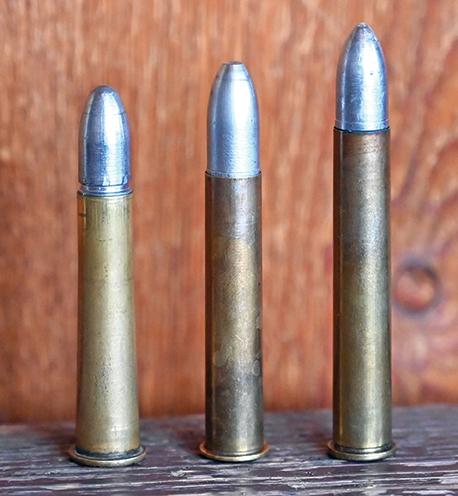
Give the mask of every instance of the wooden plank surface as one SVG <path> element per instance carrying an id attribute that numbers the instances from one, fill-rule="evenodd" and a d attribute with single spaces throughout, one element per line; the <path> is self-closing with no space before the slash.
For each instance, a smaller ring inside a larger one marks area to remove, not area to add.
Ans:
<path id="1" fill-rule="evenodd" d="M 142 421 L 142 438 L 148 451 L 146 459 L 139 465 L 121 469 L 107 469 L 80 467 L 67 459 L 66 451 L 73 438 L 72 425 L 68 423 L 41 424 L 33 426 L 17 425 L 0 426 L 0 490 L 2 494 L 14 495 L 81 494 L 155 494 L 159 495 L 200 494 L 327 495 L 422 495 L 451 496 L 458 492 L 458 406 L 433 406 L 396 409 L 394 413 L 394 436 L 399 448 L 396 457 L 379 462 L 365 463 L 348 462 L 331 459 L 326 455 L 326 444 L 330 437 L 331 417 L 329 410 L 266 415 L 266 436 L 271 445 L 269 453 L 259 461 L 242 464 L 224 464 L 201 458 L 197 448 L 203 437 L 203 417 L 199 415 Z"/>
<path id="2" fill-rule="evenodd" d="M 220 0 L 60 0 L 0 1 L 0 325 L 0 423 L 74 417 L 76 389 L 76 212 L 78 120 L 88 94 L 96 84 L 110 84 L 119 91 L 129 114 L 133 140 L 134 225 L 140 404 L 143 416 L 203 411 L 204 385 L 203 173 L 206 165 L 206 107 L 212 81 L 222 61 L 241 59 L 249 68 L 258 91 L 261 114 L 261 162 L 263 171 L 264 325 L 264 366 L 266 405 L 270 410 L 329 406 L 331 401 L 332 143 L 335 68 L 343 42 L 354 25 L 362 20 L 371 24 L 384 47 L 389 73 L 392 134 L 393 350 L 394 398 L 398 404 L 458 400 L 458 111 L 458 3 L 454 0 L 377 0 Z"/>

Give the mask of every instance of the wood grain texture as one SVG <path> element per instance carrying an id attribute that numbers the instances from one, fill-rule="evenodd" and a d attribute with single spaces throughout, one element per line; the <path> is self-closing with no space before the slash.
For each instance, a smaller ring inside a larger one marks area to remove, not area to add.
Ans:
<path id="1" fill-rule="evenodd" d="M 335 68 L 342 44 L 355 23 L 365 20 L 373 27 L 384 48 L 389 72 L 392 136 L 393 355 L 394 399 L 399 404 L 458 400 L 458 3 L 453 0 L 380 0 L 371 3 L 366 0 L 220 0 L 99 0 L 0 0 L 0 282 L 0 422 L 74 417 L 76 389 L 76 231 L 77 137 L 79 117 L 88 94 L 97 84 L 110 84 L 119 91 L 129 114 L 133 141 L 134 228 L 140 404 L 142 415 L 204 411 L 204 297 L 203 240 L 204 172 L 206 164 L 206 107 L 212 81 L 222 61 L 241 59 L 250 70 L 257 89 L 261 113 L 261 163 L 263 172 L 264 324 L 264 368 L 266 407 L 274 410 L 331 405 L 332 143 Z"/>
<path id="2" fill-rule="evenodd" d="M 458 437 L 456 426 L 458 419 L 458 407 L 438 405 L 429 407 L 399 408 L 394 410 L 394 434 L 399 447 L 395 457 L 380 462 L 359 463 L 330 459 L 325 452 L 331 429 L 331 414 L 330 410 L 266 415 L 266 434 L 272 449 L 256 462 L 240 464 L 215 462 L 200 457 L 197 447 L 203 438 L 204 420 L 202 415 L 146 420 L 142 422 L 142 439 L 147 451 L 146 459 L 138 465 L 121 469 L 81 467 L 68 460 L 66 452 L 73 439 L 73 425 L 69 423 L 42 424 L 26 426 L 20 424 L 0 426 L 0 489 L 2 494 L 13 496 L 38 494 L 43 495 L 131 494 L 140 495 L 217 494 L 307 495 L 311 496 L 352 495 L 385 496 L 420 495 L 453 496 L 458 491 Z"/>

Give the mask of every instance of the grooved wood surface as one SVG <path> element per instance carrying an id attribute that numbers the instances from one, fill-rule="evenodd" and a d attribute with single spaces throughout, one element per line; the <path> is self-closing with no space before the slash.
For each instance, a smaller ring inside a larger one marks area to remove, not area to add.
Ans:
<path id="1" fill-rule="evenodd" d="M 27 426 L 21 424 L 0 426 L 0 489 L 2 495 L 42 495 L 133 494 L 137 495 L 216 494 L 308 495 L 312 496 L 351 495 L 381 496 L 420 495 L 453 496 L 458 492 L 458 436 L 456 426 L 458 422 L 458 406 L 433 406 L 395 409 L 393 434 L 399 448 L 395 457 L 378 462 L 360 463 L 331 459 L 326 454 L 326 445 L 331 435 L 331 412 L 327 410 L 266 415 L 266 438 L 272 447 L 263 459 L 242 464 L 221 463 L 201 458 L 197 448 L 203 438 L 204 420 L 202 415 L 146 420 L 142 421 L 142 439 L 147 451 L 146 459 L 136 466 L 119 469 L 108 469 L 81 467 L 68 460 L 66 452 L 74 437 L 71 423 L 40 424 Z"/>
<path id="2" fill-rule="evenodd" d="M 110 84 L 119 91 L 129 115 L 133 142 L 134 230 L 140 407 L 143 416 L 204 411 L 204 288 L 203 247 L 204 172 L 206 164 L 206 107 L 212 81 L 222 61 L 240 59 L 246 64 L 257 88 L 261 114 L 261 162 L 263 173 L 264 336 L 264 369 L 266 408 L 274 410 L 329 406 L 331 401 L 332 150 L 335 70 L 341 47 L 356 22 L 366 21 L 373 27 L 385 51 L 389 75 L 392 140 L 393 359 L 394 401 L 399 404 L 458 400 L 458 2 L 417 0 L 219 0 L 60 0 L 0 1 L 0 351 L 0 423 L 74 417 L 76 390 L 76 301 L 77 255 L 76 232 L 77 139 L 79 118 L 88 94 L 97 84 Z"/>

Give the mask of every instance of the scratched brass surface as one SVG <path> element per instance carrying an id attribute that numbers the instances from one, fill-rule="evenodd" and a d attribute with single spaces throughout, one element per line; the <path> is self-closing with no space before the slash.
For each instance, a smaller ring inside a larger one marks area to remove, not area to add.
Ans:
<path id="1" fill-rule="evenodd" d="M 334 395 L 333 402 L 334 424 L 333 441 L 330 446 L 330 453 L 337 457 L 358 460 L 368 460 L 384 458 L 393 452 L 391 416 L 390 291 L 390 213 L 389 130 L 377 133 L 350 133 L 334 129 Z"/>
<path id="2" fill-rule="evenodd" d="M 133 290 L 131 211 L 132 193 L 124 195 L 104 197 L 78 195 L 79 275 L 78 310 L 78 381 L 76 435 L 76 448 L 70 452 L 73 459 L 79 463 L 102 466 L 117 466 L 135 463 L 144 457 L 144 449 L 140 446 L 134 311 Z"/>
<path id="3" fill-rule="evenodd" d="M 262 278 L 261 255 L 261 176 L 239 179 L 214 177 L 206 174 L 206 426 L 206 440 L 201 449 L 205 455 L 223 461 L 244 461 L 256 458 L 265 453 L 263 425 L 262 334 Z"/>

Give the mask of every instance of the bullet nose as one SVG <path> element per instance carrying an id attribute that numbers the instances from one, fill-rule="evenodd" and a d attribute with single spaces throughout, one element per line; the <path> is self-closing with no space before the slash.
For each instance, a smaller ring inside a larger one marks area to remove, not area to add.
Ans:
<path id="1" fill-rule="evenodd" d="M 92 91 L 86 103 L 81 119 L 79 135 L 79 180 L 82 186 L 81 191 L 85 193 L 105 195 L 123 193 L 130 190 L 129 185 L 131 174 L 131 155 L 130 132 L 127 115 L 121 99 L 117 92 L 109 86 L 99 86 Z"/>
<path id="2" fill-rule="evenodd" d="M 214 80 L 208 107 L 207 122 L 208 144 L 207 142 L 208 164 L 207 172 L 212 175 L 224 177 L 251 177 L 259 174 L 259 115 L 257 99 L 255 89 L 249 73 L 242 63 L 233 61 L 223 64 Z"/>
<path id="3" fill-rule="evenodd" d="M 378 131 L 388 128 L 388 98 L 386 68 L 383 52 L 377 37 L 369 26 L 364 23 L 359 23 L 352 31 L 346 41 L 340 56 L 337 73 L 336 90 L 336 128 L 347 131 Z"/>
<path id="4" fill-rule="evenodd" d="M 238 61 L 230 61 L 232 62 L 223 63 L 217 74 L 216 78 L 231 81 L 245 81 L 251 84 L 251 78 L 244 64 Z"/>

